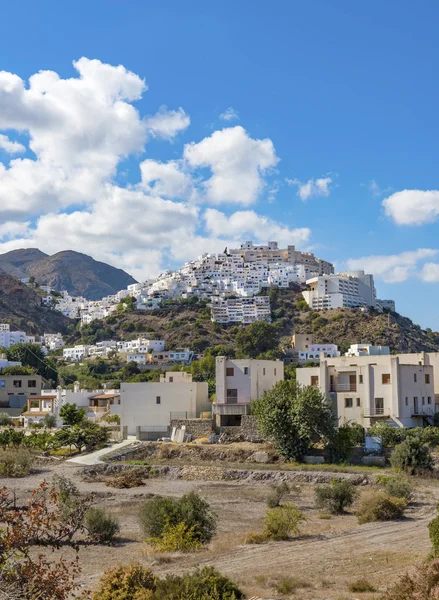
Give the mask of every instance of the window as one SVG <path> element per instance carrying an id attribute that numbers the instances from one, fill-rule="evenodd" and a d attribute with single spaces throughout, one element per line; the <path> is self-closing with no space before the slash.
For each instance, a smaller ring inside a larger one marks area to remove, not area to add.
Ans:
<path id="1" fill-rule="evenodd" d="M 428 397 L 427 400 L 427 404 L 429 404 L 430 406 L 431 402 L 431 397 Z"/>
<path id="2" fill-rule="evenodd" d="M 274 375 L 275 377 L 277 375 L 277 371 L 275 367 L 274 369 Z"/>
<path id="3" fill-rule="evenodd" d="M 263 375 L 267 374 L 266 373 L 266 369 L 264 367 L 263 369 Z"/>
<path id="4" fill-rule="evenodd" d="M 0 389 L 5 389 L 6 385 L 6 380 L 0 380 Z"/>
<path id="5" fill-rule="evenodd" d="M 249 369 L 248 367 L 244 367 L 244 374 L 247 375 L 249 374 Z"/>
<path id="6" fill-rule="evenodd" d="M 21 388 L 22 386 L 22 381 L 20 380 L 14 380 L 13 383 L 13 387 L 16 388 Z"/>
<path id="7" fill-rule="evenodd" d="M 173 383 L 171 382 L 173 382 L 173 378 L 171 375 L 169 378 L 169 382 Z"/>
<path id="8" fill-rule="evenodd" d="M 422 397 L 422 405 L 425 405 L 425 397 Z"/>
<path id="9" fill-rule="evenodd" d="M 417 382 L 417 375 L 415 372 L 414 377 L 414 382 Z"/>
<path id="10" fill-rule="evenodd" d="M 36 380 L 29 380 L 28 383 L 28 387 L 31 388 L 35 388 L 37 387 L 36 382 Z"/>
<path id="11" fill-rule="evenodd" d="M 382 384 L 390 384 L 390 374 L 382 374 Z"/>
<path id="12" fill-rule="evenodd" d="M 319 377 L 317 376 L 311 376 L 311 386 L 313 386 L 317 387 L 319 384 Z"/>
<path id="13" fill-rule="evenodd" d="M 161 404 L 161 398 L 162 397 L 158 396 L 156 398 L 156 403 L 157 405 Z"/>
<path id="14" fill-rule="evenodd" d="M 353 407 L 353 398 L 345 398 L 345 408 L 349 408 Z"/>
<path id="15" fill-rule="evenodd" d="M 362 384 L 363 382 L 363 376 L 361 373 L 359 376 L 359 383 Z"/>
<path id="16" fill-rule="evenodd" d="M 405 405 L 408 406 L 408 397 L 405 397 Z"/>
<path id="17" fill-rule="evenodd" d="M 430 376 L 429 374 L 425 374 L 425 384 L 429 384 L 430 382 Z"/>
<path id="18" fill-rule="evenodd" d="M 237 403 L 238 399 L 238 396 L 237 389 L 227 389 L 227 393 L 226 400 L 227 403 Z"/>
<path id="19" fill-rule="evenodd" d="M 228 367 L 226 369 L 226 376 L 234 376 L 234 368 Z"/>
<path id="20" fill-rule="evenodd" d="M 361 405 L 361 400 L 362 399 L 358 398 L 357 397 L 356 402 L 357 407 L 360 407 Z"/>

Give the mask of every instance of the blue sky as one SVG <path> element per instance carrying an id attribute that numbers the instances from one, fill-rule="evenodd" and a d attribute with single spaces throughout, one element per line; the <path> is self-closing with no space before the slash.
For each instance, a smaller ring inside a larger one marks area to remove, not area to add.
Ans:
<path id="1" fill-rule="evenodd" d="M 140 279 L 178 265 L 204 251 L 216 251 L 241 239 L 292 241 L 336 263 L 339 269 L 363 267 L 375 274 L 379 298 L 395 298 L 398 310 L 423 326 L 438 330 L 439 252 L 438 233 L 439 201 L 437 161 L 438 120 L 436 75 L 439 52 L 436 29 L 439 8 L 435 2 L 271 1 L 145 1 L 31 2 L 26 0 L 4 6 L 0 45 L 0 97 L 0 207 L 0 252 L 35 244 L 49 254 L 70 247 L 124 268 Z M 40 77 L 29 94 L 29 78 L 40 71 L 57 73 Z"/>

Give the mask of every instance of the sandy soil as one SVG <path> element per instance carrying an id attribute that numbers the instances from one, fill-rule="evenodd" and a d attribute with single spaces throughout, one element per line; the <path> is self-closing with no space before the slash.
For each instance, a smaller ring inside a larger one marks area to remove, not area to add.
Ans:
<path id="1" fill-rule="evenodd" d="M 397 522 L 358 525 L 353 513 L 324 520 L 314 504 L 314 485 L 302 484 L 300 494 L 288 497 L 303 510 L 308 520 L 301 528 L 302 534 L 300 538 L 286 542 L 269 543 L 260 545 L 243 545 L 244 539 L 249 532 L 262 530 L 269 487 L 263 483 L 186 481 L 163 479 L 150 479 L 144 486 L 127 490 L 112 489 L 99 482 L 86 483 L 81 480 L 82 467 L 61 463 L 41 468 L 39 472 L 22 479 L 0 479 L 0 485 L 7 485 L 21 500 L 44 479 L 50 481 L 54 473 L 63 474 L 74 480 L 82 493 L 95 493 L 95 503 L 105 507 L 120 519 L 122 536 L 114 546 L 86 546 L 80 548 L 81 582 L 85 588 L 93 588 L 105 569 L 120 563 L 139 562 L 152 568 L 159 575 L 172 572 L 182 572 L 200 565 L 211 564 L 234 579 L 250 597 L 256 595 L 266 598 L 302 598 L 306 600 L 344 600 L 358 598 L 359 594 L 349 593 L 349 584 L 364 576 L 380 591 L 407 569 L 424 559 L 430 548 L 427 525 L 435 512 L 435 506 L 439 498 L 439 484 L 431 480 L 416 481 L 415 501 L 410 507 L 404 520 Z M 192 490 L 196 491 L 211 503 L 219 518 L 218 532 L 208 549 L 196 553 L 165 556 L 156 554 L 143 541 L 138 516 L 141 503 L 152 494 L 179 496 Z M 293 595 L 283 595 L 276 591 L 276 585 L 284 577 L 295 577 L 302 582 Z M 359 595 L 366 600 L 379 597 L 379 593 Z"/>

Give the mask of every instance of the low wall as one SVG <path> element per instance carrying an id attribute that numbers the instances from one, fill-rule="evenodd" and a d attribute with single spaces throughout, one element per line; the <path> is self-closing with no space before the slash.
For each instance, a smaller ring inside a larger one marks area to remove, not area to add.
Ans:
<path id="1" fill-rule="evenodd" d="M 171 432 L 173 427 L 180 428 L 185 426 L 186 430 L 186 433 L 190 434 L 194 438 L 209 437 L 214 430 L 215 430 L 213 420 L 211 419 L 176 419 L 171 421 L 171 425 L 170 423 Z"/>
<path id="2" fill-rule="evenodd" d="M 256 443 L 267 441 L 264 438 L 261 433 L 258 425 L 257 418 L 253 415 L 242 415 L 241 420 L 241 426 L 226 426 L 221 428 L 221 432 L 226 432 L 232 439 L 232 440 L 236 438 L 237 441 L 246 441 Z"/>

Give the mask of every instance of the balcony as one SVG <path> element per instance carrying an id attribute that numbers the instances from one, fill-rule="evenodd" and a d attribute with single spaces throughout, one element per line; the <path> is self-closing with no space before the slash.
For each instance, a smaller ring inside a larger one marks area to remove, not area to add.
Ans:
<path id="1" fill-rule="evenodd" d="M 245 415 L 249 414 L 249 403 L 213 403 L 213 413 L 220 415 Z"/>
<path id="2" fill-rule="evenodd" d="M 390 414 L 390 409 L 381 407 L 375 407 L 377 408 L 365 409 L 364 410 L 364 417 L 367 418 L 386 418 L 390 417 L 391 413 Z"/>
<path id="3" fill-rule="evenodd" d="M 355 392 L 357 391 L 357 387 L 356 383 L 332 383 L 330 386 L 330 392 Z"/>

